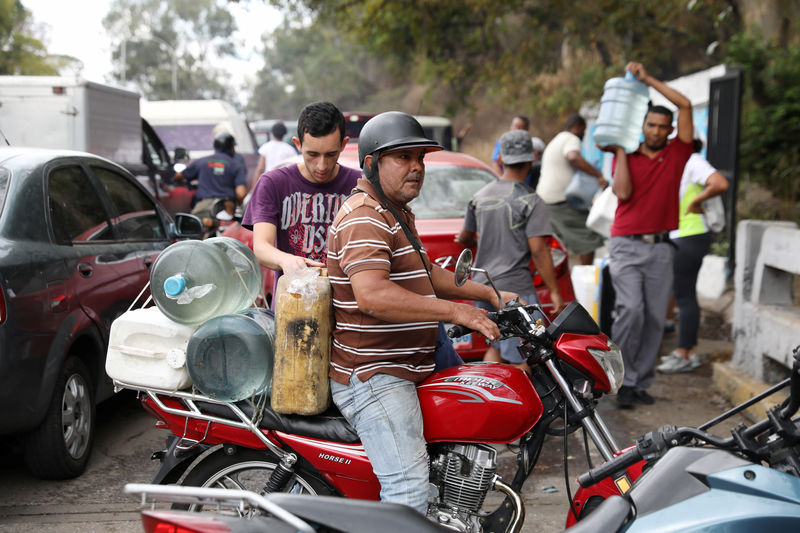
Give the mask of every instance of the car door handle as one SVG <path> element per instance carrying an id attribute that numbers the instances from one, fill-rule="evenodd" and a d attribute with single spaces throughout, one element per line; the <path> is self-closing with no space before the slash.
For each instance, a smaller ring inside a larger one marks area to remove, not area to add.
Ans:
<path id="1" fill-rule="evenodd" d="M 156 257 L 148 255 L 143 258 L 143 263 L 148 270 L 152 265 Z"/>
<path id="2" fill-rule="evenodd" d="M 93 270 L 92 266 L 88 263 L 82 262 L 77 265 L 77 269 L 81 276 L 85 278 L 89 277 L 93 274 Z"/>

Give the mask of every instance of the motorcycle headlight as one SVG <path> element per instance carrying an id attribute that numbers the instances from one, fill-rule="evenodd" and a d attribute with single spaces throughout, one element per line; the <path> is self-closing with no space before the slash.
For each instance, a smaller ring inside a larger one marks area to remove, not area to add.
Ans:
<path id="1" fill-rule="evenodd" d="M 588 351 L 600 365 L 604 370 L 609 381 L 610 385 L 610 394 L 616 394 L 622 383 L 624 375 L 624 365 L 620 348 L 609 338 L 607 342 L 608 348 L 607 350 L 588 348 Z"/>

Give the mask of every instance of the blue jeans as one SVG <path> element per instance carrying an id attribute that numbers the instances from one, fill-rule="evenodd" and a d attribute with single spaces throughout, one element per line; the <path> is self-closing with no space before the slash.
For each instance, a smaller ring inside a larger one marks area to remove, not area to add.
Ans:
<path id="1" fill-rule="evenodd" d="M 379 372 L 363 383 L 353 372 L 349 385 L 343 385 L 333 380 L 330 381 L 333 400 L 343 415 L 357 431 L 373 469 L 381 484 L 380 500 L 410 506 L 425 516 L 427 512 L 427 503 L 429 476 L 427 448 L 423 433 L 423 420 L 415 383 Z"/>

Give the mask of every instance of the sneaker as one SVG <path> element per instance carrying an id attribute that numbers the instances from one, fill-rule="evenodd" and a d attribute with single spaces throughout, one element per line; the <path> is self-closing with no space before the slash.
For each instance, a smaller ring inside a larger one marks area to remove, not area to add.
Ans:
<path id="1" fill-rule="evenodd" d="M 674 350 L 668 354 L 660 357 L 660 360 L 662 364 L 667 362 L 669 360 L 675 358 L 683 358 Z"/>
<path id="2" fill-rule="evenodd" d="M 698 354 L 692 354 L 688 360 L 680 356 L 671 358 L 667 360 L 657 367 L 657 369 L 660 373 L 669 374 L 690 372 L 701 365 Z"/>
<path id="3" fill-rule="evenodd" d="M 690 363 L 690 368 L 688 371 L 694 370 L 702 365 L 701 357 L 696 353 L 695 353 L 691 355 L 689 359 Z"/>
<path id="4" fill-rule="evenodd" d="M 618 391 L 617 396 L 617 403 L 620 408 L 632 408 L 637 401 L 636 393 L 634 389 L 626 386 L 622 386 Z"/>
<path id="5" fill-rule="evenodd" d="M 637 402 L 646 405 L 650 405 L 654 404 L 654 398 L 648 393 L 644 390 L 635 390 L 634 392 L 635 398 Z"/>

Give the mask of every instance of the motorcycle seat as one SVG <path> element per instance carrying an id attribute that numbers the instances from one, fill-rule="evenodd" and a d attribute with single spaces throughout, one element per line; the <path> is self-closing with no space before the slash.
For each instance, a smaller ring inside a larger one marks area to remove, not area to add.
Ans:
<path id="1" fill-rule="evenodd" d="M 349 499 L 337 497 L 275 492 L 267 495 L 268 499 L 285 510 L 309 522 L 314 526 L 321 526 L 320 530 L 346 531 L 350 533 L 371 533 L 378 531 L 385 533 L 406 533 L 410 531 L 418 533 L 451 533 L 455 530 L 433 522 L 407 506 L 395 503 Z"/>
<path id="2" fill-rule="evenodd" d="M 625 523 L 631 513 L 632 505 L 628 500 L 620 496 L 612 495 L 605 500 L 593 511 L 579 521 L 568 530 L 569 533 L 580 533 L 613 532 L 618 531 Z"/>
<path id="3" fill-rule="evenodd" d="M 344 443 L 358 443 L 360 440 L 355 430 L 341 414 L 333 403 L 330 408 L 321 414 L 308 416 L 302 415 L 285 415 L 277 413 L 268 406 L 264 408 L 262 418 L 258 426 L 262 429 L 279 431 L 285 433 Z M 234 420 L 238 420 L 235 414 L 225 405 L 199 401 L 195 403 L 201 410 L 217 416 Z M 240 401 L 235 405 L 252 420 L 254 410 L 253 406 L 246 401 Z"/>

